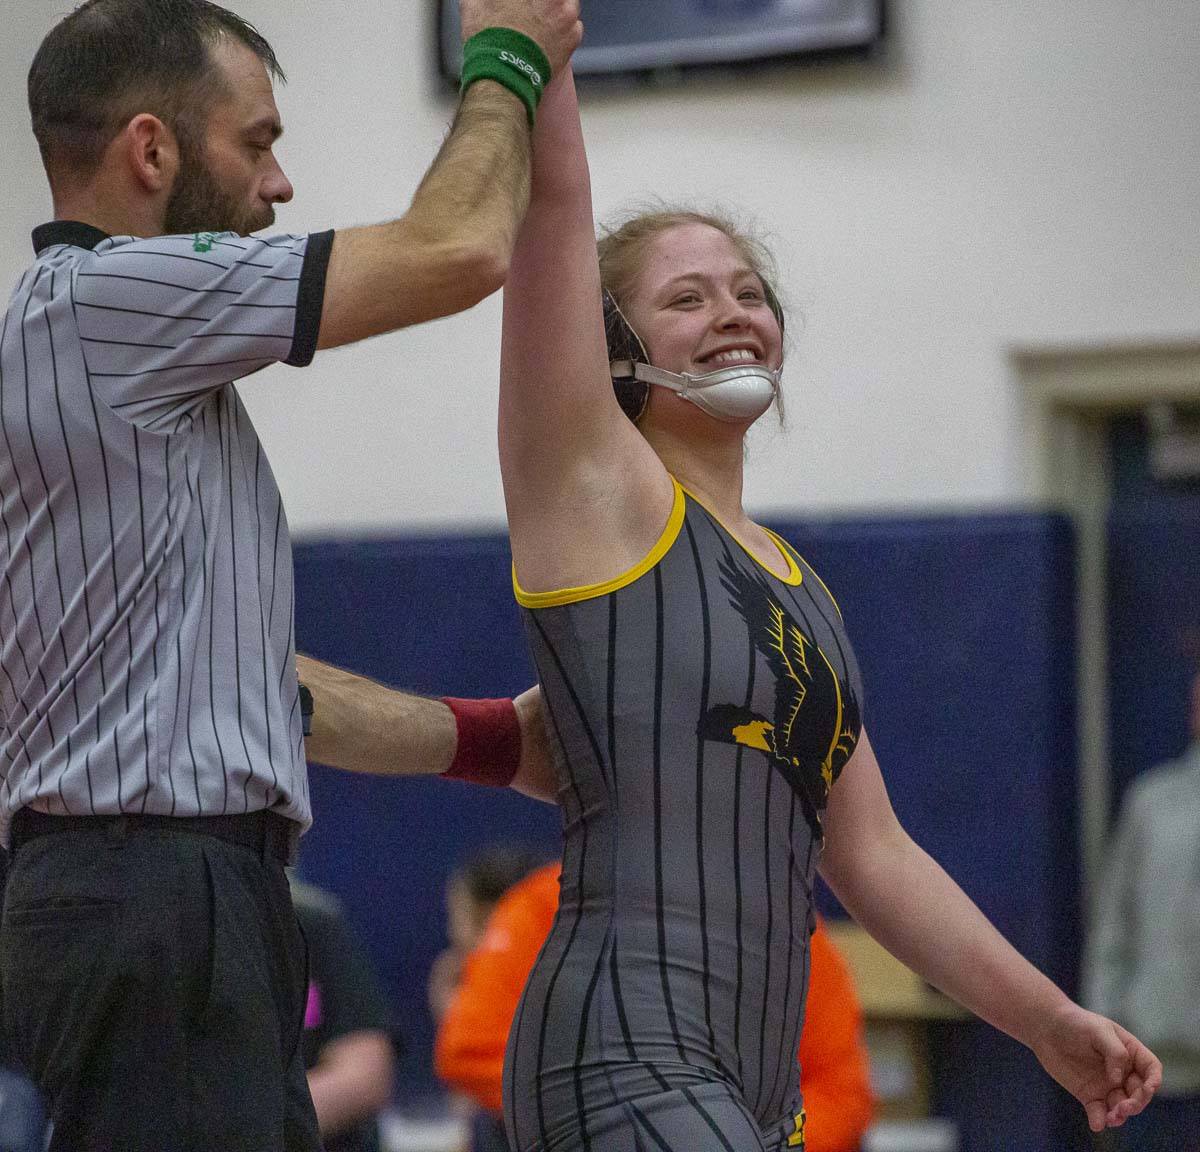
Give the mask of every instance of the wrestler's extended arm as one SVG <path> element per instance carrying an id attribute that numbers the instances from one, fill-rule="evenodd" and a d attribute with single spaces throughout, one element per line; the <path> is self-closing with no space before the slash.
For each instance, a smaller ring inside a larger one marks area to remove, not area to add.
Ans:
<path id="1" fill-rule="evenodd" d="M 492 80 L 481 80 L 467 88 L 448 136 L 403 217 L 387 223 L 336 232 L 326 278 L 318 347 L 330 348 L 467 309 L 501 287 L 528 196 L 531 152 L 526 108 L 519 98 Z M 487 25 L 501 25 L 522 32 L 542 47 L 555 73 L 564 69 L 582 34 L 578 0 L 462 0 L 463 37 Z"/>
<path id="2" fill-rule="evenodd" d="M 306 753 L 309 759 L 348 771 L 379 775 L 424 775 L 445 773 L 453 761 L 457 747 L 457 728 L 454 714 L 442 701 L 409 694 L 303 655 L 296 656 L 298 678 L 311 690 L 315 704 L 311 735 L 306 738 Z M 553 802 L 558 784 L 542 718 L 540 691 L 534 686 L 514 700 L 521 731 L 520 761 L 510 787 L 536 798 Z"/>
<path id="3" fill-rule="evenodd" d="M 1028 1046 L 1051 1075 L 1084 1105 L 1092 1131 L 1118 1125 L 1144 1107 L 1161 1082 L 1161 1065 L 1151 1052 L 1118 1024 L 1081 1008 L 1013 949 L 944 870 L 906 835 L 895 816 L 866 733 L 830 794 L 821 872 L 847 909 L 885 947 L 925 979 L 1004 1032 Z"/>
<path id="4" fill-rule="evenodd" d="M 499 413 L 500 457 L 515 565 L 521 585 L 531 590 L 596 582 L 626 570 L 644 556 L 665 526 L 674 494 L 664 467 L 617 404 L 608 368 L 588 166 L 573 79 L 569 70 L 550 85 L 538 114 L 530 207 L 520 232 L 505 287 Z"/>

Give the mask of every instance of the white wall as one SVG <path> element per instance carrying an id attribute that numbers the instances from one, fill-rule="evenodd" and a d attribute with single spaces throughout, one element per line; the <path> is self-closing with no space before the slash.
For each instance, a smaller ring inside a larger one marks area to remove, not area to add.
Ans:
<path id="1" fill-rule="evenodd" d="M 1042 5 L 988 0 L 893 0 L 893 36 L 887 64 L 823 66 L 653 90 L 585 93 L 584 115 L 600 216 L 646 194 L 740 207 L 761 224 L 779 255 L 786 294 L 806 316 L 789 364 L 790 433 L 758 432 L 752 446 L 748 498 L 753 510 L 775 513 L 992 506 L 1028 497 L 1017 391 L 1004 351 L 1015 342 L 1197 337 L 1200 329 L 1200 28 L 1194 4 L 1174 0 L 1060 0 Z M 322 356 L 305 372 L 275 367 L 243 387 L 284 490 L 293 527 L 301 533 L 499 525 L 503 517 L 492 429 L 499 308 L 494 300 L 461 317 Z M 279 222 L 293 232 L 372 221 L 400 213 L 444 133 L 453 106 L 434 74 L 431 2 L 363 0 L 349 6 L 325 0 L 233 0 L 272 40 L 292 79 L 278 96 L 288 130 L 279 153 L 299 192 Z M 11 282 L 28 259 L 28 230 L 50 211 L 24 108 L 24 75 L 37 43 L 70 0 L 6 0 L 0 43 L 0 145 L 7 160 L 1 190 L 0 275 Z"/>

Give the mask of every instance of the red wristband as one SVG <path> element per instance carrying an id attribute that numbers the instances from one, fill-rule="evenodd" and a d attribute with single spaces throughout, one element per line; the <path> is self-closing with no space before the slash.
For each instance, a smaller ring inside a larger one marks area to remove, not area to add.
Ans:
<path id="1" fill-rule="evenodd" d="M 507 787 L 516 775 L 521 751 L 521 733 L 514 702 L 510 699 L 466 699 L 443 697 L 442 701 L 451 709 L 457 723 L 457 746 L 452 764 L 442 775 L 448 778 L 459 779 L 497 787 Z"/>

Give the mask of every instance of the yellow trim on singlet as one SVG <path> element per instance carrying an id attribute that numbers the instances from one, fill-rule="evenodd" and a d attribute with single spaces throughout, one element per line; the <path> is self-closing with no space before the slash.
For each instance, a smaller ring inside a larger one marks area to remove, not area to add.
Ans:
<path id="1" fill-rule="evenodd" d="M 636 565 L 624 573 L 601 583 L 535 593 L 523 590 L 518 581 L 514 564 L 512 574 L 514 593 L 519 604 L 527 608 L 544 608 L 569 604 L 610 594 L 634 582 L 653 568 L 666 554 L 674 543 L 682 527 L 686 508 L 683 489 L 672 476 L 674 492 L 673 506 L 665 528 L 650 552 Z"/>
<path id="2" fill-rule="evenodd" d="M 784 538 L 780 537 L 769 529 L 764 528 L 776 541 L 780 545 L 785 548 L 790 556 L 794 556 L 796 560 L 806 568 L 818 582 L 839 615 L 839 619 L 844 617 L 837 601 L 819 574 Z"/>
<path id="3" fill-rule="evenodd" d="M 802 583 L 803 575 L 790 547 L 779 537 L 769 529 L 762 528 L 776 545 L 788 566 L 788 575 L 781 576 L 766 565 L 721 519 L 711 508 L 692 491 L 684 489 L 688 496 L 701 506 L 743 550 L 755 563 L 774 578 L 788 585 L 798 586 Z"/>

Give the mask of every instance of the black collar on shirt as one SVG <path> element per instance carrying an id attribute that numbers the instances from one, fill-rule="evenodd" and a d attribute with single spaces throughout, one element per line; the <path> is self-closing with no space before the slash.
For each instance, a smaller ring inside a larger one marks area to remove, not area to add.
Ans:
<path id="1" fill-rule="evenodd" d="M 76 221 L 57 220 L 37 227 L 32 232 L 33 245 L 37 254 L 51 247 L 64 244 L 91 250 L 110 235 L 90 225 Z"/>

